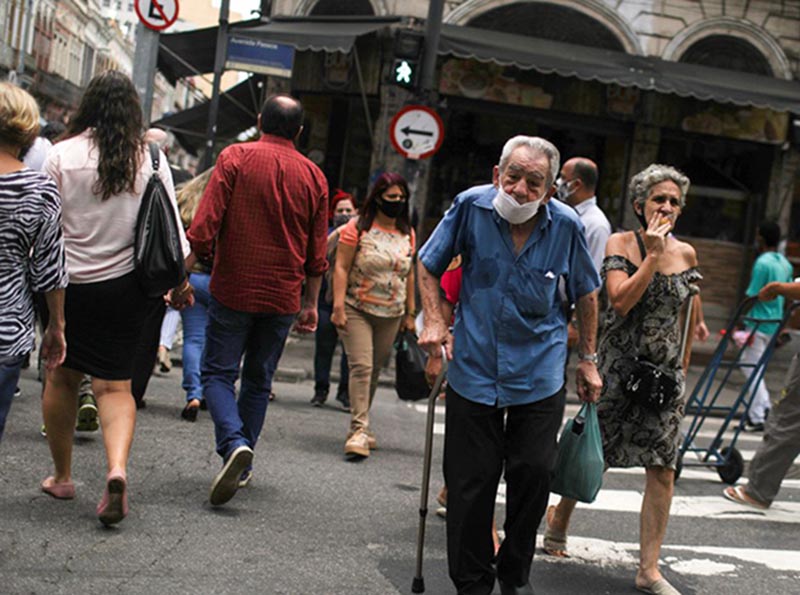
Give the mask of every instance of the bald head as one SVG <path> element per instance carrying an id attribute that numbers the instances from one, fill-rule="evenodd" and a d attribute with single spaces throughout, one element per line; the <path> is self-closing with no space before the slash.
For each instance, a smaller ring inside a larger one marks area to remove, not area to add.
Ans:
<path id="1" fill-rule="evenodd" d="M 561 170 L 561 178 L 571 184 L 569 202 L 574 205 L 592 197 L 595 195 L 598 178 L 598 169 L 596 164 L 592 160 L 582 157 L 575 157 L 566 161 Z"/>
<path id="2" fill-rule="evenodd" d="M 298 100 L 288 95 L 275 95 L 268 98 L 264 104 L 259 119 L 260 127 L 262 132 L 291 140 L 297 136 L 302 128 L 303 117 L 304 113 L 302 105 Z"/>

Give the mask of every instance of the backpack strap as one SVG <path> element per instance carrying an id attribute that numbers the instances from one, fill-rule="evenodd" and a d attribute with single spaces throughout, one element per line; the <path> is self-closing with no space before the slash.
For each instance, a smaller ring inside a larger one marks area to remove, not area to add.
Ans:
<path id="1" fill-rule="evenodd" d="M 159 169 L 160 161 L 159 149 L 157 144 L 149 141 L 148 146 L 151 158 L 152 165 L 154 173 L 157 173 Z"/>

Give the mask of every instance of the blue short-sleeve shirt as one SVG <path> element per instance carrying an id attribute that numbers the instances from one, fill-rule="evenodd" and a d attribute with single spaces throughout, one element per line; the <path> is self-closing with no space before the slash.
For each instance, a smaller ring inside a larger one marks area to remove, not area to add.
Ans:
<path id="1" fill-rule="evenodd" d="M 557 291 L 559 278 L 563 277 L 568 295 L 573 301 L 598 289 L 600 281 L 587 246 L 580 218 L 571 207 L 552 200 L 542 207 L 537 224 L 520 253 L 515 255 L 509 224 L 491 206 L 497 190 L 491 184 L 472 188 L 460 194 L 419 253 L 422 264 L 434 275 L 440 278 L 454 256 L 461 254 L 463 271 L 462 287 L 454 325 L 454 358 L 448 374 L 448 382 L 458 394 L 474 402 L 502 407 L 532 403 L 554 395 L 563 386 L 567 335 L 565 314 Z"/>

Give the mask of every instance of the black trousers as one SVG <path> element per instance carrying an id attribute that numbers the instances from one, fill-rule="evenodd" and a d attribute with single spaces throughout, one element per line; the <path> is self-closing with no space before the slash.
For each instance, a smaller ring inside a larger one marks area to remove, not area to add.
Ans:
<path id="1" fill-rule="evenodd" d="M 448 387 L 446 397 L 446 423 L 444 457 L 444 476 L 448 490 L 447 521 L 447 542 L 449 574 L 459 593 L 465 595 L 488 595 L 493 591 L 495 576 L 507 586 L 524 586 L 528 581 L 534 552 L 536 531 L 545 512 L 549 495 L 550 477 L 555 465 L 558 430 L 562 421 L 565 403 L 564 387 L 553 396 L 531 404 L 509 407 L 505 409 L 475 403 L 464 398 Z M 494 565 L 494 548 L 491 536 L 491 528 L 499 479 L 504 469 L 507 486 L 505 537 Z"/>

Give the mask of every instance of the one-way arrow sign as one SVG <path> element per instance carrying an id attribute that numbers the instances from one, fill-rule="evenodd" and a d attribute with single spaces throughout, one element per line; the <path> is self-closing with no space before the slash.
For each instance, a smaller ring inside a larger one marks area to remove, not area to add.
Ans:
<path id="1" fill-rule="evenodd" d="M 438 151 L 443 141 L 443 123 L 438 114 L 430 108 L 423 106 L 413 105 L 404 107 L 395 116 L 390 125 L 390 138 L 395 149 L 407 158 L 412 159 L 424 159 L 430 157 Z"/>

